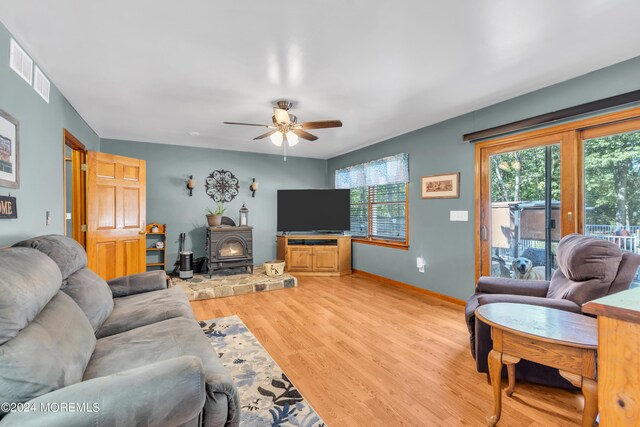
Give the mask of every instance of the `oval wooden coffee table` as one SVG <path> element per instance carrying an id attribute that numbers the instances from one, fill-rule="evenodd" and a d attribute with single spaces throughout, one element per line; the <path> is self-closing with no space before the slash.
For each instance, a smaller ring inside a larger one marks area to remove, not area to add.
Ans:
<path id="1" fill-rule="evenodd" d="M 550 308 L 530 305 L 509 303 L 494 303 L 479 307 L 475 313 L 477 318 L 490 326 L 493 342 L 493 348 L 488 357 L 489 372 L 494 394 L 494 412 L 487 420 L 489 426 L 495 426 L 501 415 L 501 378 L 502 364 L 507 365 L 508 379 L 507 396 L 511 396 L 515 387 L 515 364 L 524 359 L 559 369 L 561 375 L 574 385 L 582 390 L 585 400 L 582 422 L 582 427 L 592 427 L 597 414 L 596 354 L 597 344 L 597 319 L 582 315 Z"/>

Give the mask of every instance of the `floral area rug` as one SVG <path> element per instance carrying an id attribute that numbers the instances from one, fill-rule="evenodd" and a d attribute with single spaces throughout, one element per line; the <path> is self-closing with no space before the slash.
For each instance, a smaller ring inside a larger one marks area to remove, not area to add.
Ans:
<path id="1" fill-rule="evenodd" d="M 317 414 L 249 330 L 238 316 L 231 316 L 200 322 L 200 325 L 219 355 L 221 361 L 232 377 L 239 391 L 241 409 L 240 426 L 254 427 L 272 426 L 326 427 L 325 423 Z"/>

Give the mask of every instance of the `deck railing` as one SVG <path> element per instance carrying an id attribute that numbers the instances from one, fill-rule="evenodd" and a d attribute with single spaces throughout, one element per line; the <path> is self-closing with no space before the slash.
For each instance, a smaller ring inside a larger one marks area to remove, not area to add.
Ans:
<path id="1" fill-rule="evenodd" d="M 585 235 L 613 242 L 620 246 L 622 250 L 638 253 L 640 253 L 640 226 L 632 226 L 624 227 L 630 235 L 624 236 L 616 235 L 616 229 L 619 227 L 608 225 L 585 225 Z M 535 240 L 522 239 L 518 241 L 518 254 L 522 254 L 526 248 L 544 248 L 544 242 Z M 513 250 L 506 248 L 496 248 L 494 255 L 499 257 L 508 263 L 513 258 Z M 640 287 L 640 268 L 632 283 L 632 287 Z"/>
<path id="2" fill-rule="evenodd" d="M 613 225 L 585 225 L 585 235 L 614 235 L 618 227 Z M 640 226 L 625 226 L 626 231 L 631 235 L 638 235 L 640 232 Z"/>

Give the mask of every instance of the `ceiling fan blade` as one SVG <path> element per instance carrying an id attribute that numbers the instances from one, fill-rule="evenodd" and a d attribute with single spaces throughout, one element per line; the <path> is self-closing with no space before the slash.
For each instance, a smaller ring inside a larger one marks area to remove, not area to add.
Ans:
<path id="1" fill-rule="evenodd" d="M 290 124 L 290 119 L 288 111 L 280 108 L 274 107 L 274 115 L 278 123 L 286 124 Z"/>
<path id="2" fill-rule="evenodd" d="M 265 138 L 270 136 L 276 132 L 278 132 L 278 130 L 272 130 L 253 138 L 253 140 L 257 140 Z"/>
<path id="3" fill-rule="evenodd" d="M 274 127 L 270 125 L 256 124 L 249 123 L 233 122 L 226 122 L 225 120 L 224 124 L 239 125 L 252 126 L 261 127 L 272 128 Z"/>
<path id="4" fill-rule="evenodd" d="M 329 128 L 342 127 L 343 123 L 339 120 L 327 120 L 323 121 L 304 122 L 300 124 L 301 128 L 306 129 L 316 129 Z"/>
<path id="5" fill-rule="evenodd" d="M 314 141 L 318 139 L 318 137 L 301 129 L 293 129 L 292 131 L 301 138 L 311 141 Z"/>

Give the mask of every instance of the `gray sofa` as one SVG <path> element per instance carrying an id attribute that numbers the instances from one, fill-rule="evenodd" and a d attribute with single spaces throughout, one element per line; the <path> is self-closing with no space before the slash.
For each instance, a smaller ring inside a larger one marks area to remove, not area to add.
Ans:
<path id="1" fill-rule="evenodd" d="M 130 426 L 143 425 L 166 426 L 237 426 L 239 422 L 239 402 L 235 385 L 219 361 L 217 354 L 195 320 L 186 296 L 180 288 L 168 288 L 164 272 L 151 272 L 119 278 L 106 282 L 86 267 L 87 262 L 85 250 L 73 240 L 63 236 L 43 236 L 21 242 L 8 249 L 0 250 L 0 425 L 95 426 Z"/>
<path id="2" fill-rule="evenodd" d="M 468 300 L 466 306 L 466 320 L 470 336 L 471 352 L 476 361 L 477 371 L 488 373 L 488 355 L 493 346 L 489 326 L 475 318 L 475 311 L 479 306 L 499 302 L 505 302 L 536 305 L 579 313 L 583 304 L 591 300 L 628 289 L 640 265 L 640 255 L 629 252 L 624 252 L 614 243 L 577 234 L 569 234 L 559 242 L 557 250 L 558 269 L 550 281 L 521 280 L 495 277 L 481 277 L 477 283 L 475 292 Z M 522 359 L 516 367 L 516 377 L 520 380 L 570 389 L 574 388 L 567 380 L 560 376 L 556 369 Z"/>

